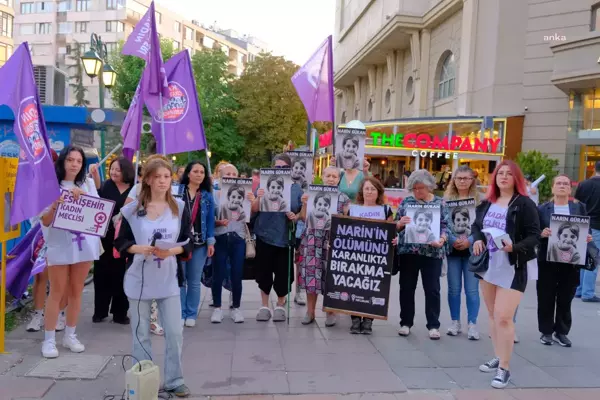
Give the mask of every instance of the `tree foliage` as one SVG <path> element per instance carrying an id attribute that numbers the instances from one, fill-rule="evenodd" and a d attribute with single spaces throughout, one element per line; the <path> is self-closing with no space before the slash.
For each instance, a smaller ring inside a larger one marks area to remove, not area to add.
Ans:
<path id="1" fill-rule="evenodd" d="M 557 159 L 550 158 L 547 154 L 544 154 L 537 150 L 533 150 L 526 152 L 522 152 L 517 155 L 516 161 L 525 175 L 530 175 L 533 181 L 542 175 L 546 176 L 545 180 L 537 187 L 540 194 L 540 201 L 544 201 L 551 197 L 551 184 L 552 180 L 558 173 L 556 169 L 559 163 Z"/>
<path id="2" fill-rule="evenodd" d="M 68 57 L 74 63 L 67 67 L 70 74 L 69 79 L 69 86 L 72 88 L 75 95 L 75 99 L 74 106 L 84 107 L 89 105 L 90 103 L 86 98 L 87 89 L 83 83 L 83 75 L 84 71 L 81 59 L 81 48 L 79 42 L 75 41 L 71 46 L 71 51 Z"/>
<path id="3" fill-rule="evenodd" d="M 192 65 L 208 144 L 214 160 L 226 160 L 234 164 L 239 161 L 244 147 L 244 139 L 237 133 L 235 117 L 238 104 L 233 96 L 231 84 L 235 76 L 229 72 L 229 58 L 221 49 L 206 49 L 200 52 L 196 52 L 192 58 Z"/>
<path id="4" fill-rule="evenodd" d="M 305 143 L 306 139 L 307 117 L 303 106 L 290 80 L 299 67 L 282 57 L 274 56 L 268 53 L 262 53 L 254 61 L 247 64 L 245 72 L 233 85 L 235 96 L 240 106 L 237 119 L 237 125 L 240 133 L 245 139 L 245 159 L 253 166 L 264 166 L 269 164 L 272 155 L 279 152 L 291 140 L 296 143 Z"/>

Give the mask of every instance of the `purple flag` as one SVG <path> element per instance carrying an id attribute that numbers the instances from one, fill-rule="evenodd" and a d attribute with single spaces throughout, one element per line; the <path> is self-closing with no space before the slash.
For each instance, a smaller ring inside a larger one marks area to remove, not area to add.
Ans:
<path id="1" fill-rule="evenodd" d="M 145 60 L 146 64 L 147 73 L 142 75 L 144 94 L 145 97 L 157 96 L 161 94 L 167 98 L 169 94 L 167 83 L 156 25 L 155 8 L 153 0 L 150 6 L 146 13 L 136 25 L 123 47 L 122 54 L 135 56 Z M 158 98 L 154 101 L 158 102 Z"/>
<path id="2" fill-rule="evenodd" d="M 332 36 L 329 36 L 312 56 L 307 63 L 302 66 L 292 77 L 292 82 L 306 110 L 310 122 L 313 123 L 319 121 L 329 121 L 334 122 L 334 102 L 333 79 L 332 44 Z"/>
<path id="3" fill-rule="evenodd" d="M 163 101 L 164 106 L 162 111 L 155 109 L 151 104 L 145 103 L 153 117 L 152 130 L 157 142 L 157 149 L 163 154 L 171 154 L 192 151 L 202 150 L 207 147 L 203 123 L 190 57 L 188 51 L 184 50 L 173 57 L 165 64 L 169 85 L 170 97 Z M 160 125 L 163 117 L 164 119 L 166 148 L 163 148 Z"/>
<path id="4" fill-rule="evenodd" d="M 141 97 L 142 88 L 145 71 L 144 71 L 129 108 L 121 129 L 121 135 L 123 138 L 123 154 L 127 159 L 131 161 L 135 152 L 139 149 L 141 137 L 142 120 L 144 104 Z"/>
<path id="5" fill-rule="evenodd" d="M 40 214 L 44 209 L 52 204 L 61 195 L 54 167 L 37 89 L 34 78 L 30 52 L 27 42 L 23 42 L 17 49 L 12 56 L 0 70 L 0 76 L 5 77 L 0 82 L 0 104 L 6 104 L 11 108 L 15 116 L 14 131 L 20 145 L 20 154 L 14 196 L 10 216 L 10 224 L 14 225 Z"/>
<path id="6" fill-rule="evenodd" d="M 46 265 L 43 250 L 43 237 L 40 223 L 38 223 L 30 229 L 27 233 L 9 253 L 7 263 L 7 289 L 12 296 L 16 298 L 21 298 L 27 287 L 30 277 L 43 271 Z"/>

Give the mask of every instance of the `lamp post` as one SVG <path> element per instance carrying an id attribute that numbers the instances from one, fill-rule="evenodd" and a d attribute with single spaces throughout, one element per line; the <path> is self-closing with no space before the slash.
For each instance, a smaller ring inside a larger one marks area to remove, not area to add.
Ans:
<path id="1" fill-rule="evenodd" d="M 86 74 L 92 79 L 98 76 L 99 86 L 99 107 L 104 110 L 104 89 L 113 87 L 116 81 L 116 73 L 112 66 L 109 64 L 107 59 L 108 53 L 106 45 L 101 41 L 101 37 L 92 32 L 90 40 L 90 50 L 80 57 Z M 101 126 L 101 159 L 105 158 L 105 129 Z"/>

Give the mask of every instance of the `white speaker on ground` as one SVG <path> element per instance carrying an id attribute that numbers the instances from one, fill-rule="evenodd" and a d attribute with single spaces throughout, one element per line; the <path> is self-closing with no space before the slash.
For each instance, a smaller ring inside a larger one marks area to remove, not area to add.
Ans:
<path id="1" fill-rule="evenodd" d="M 158 400 L 158 395 L 160 383 L 160 376 L 159 367 L 155 365 L 152 361 L 144 360 L 143 361 L 136 363 L 131 369 L 126 372 L 125 381 L 125 400 Z"/>

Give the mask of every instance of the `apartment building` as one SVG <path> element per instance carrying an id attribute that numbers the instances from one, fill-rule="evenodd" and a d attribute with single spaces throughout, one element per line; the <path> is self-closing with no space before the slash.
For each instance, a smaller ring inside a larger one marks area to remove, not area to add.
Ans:
<path id="1" fill-rule="evenodd" d="M 45 1 L 27 0 L 14 0 L 14 7 L 16 12 L 14 24 L 15 44 L 28 41 L 31 48 L 34 65 L 52 65 L 68 72 L 68 66 L 77 61 L 69 57 L 75 42 L 79 42 L 82 52 L 89 50 L 91 33 L 98 34 L 107 46 L 109 52 L 116 51 L 119 41 L 124 41 L 147 10 L 151 0 L 49 0 Z M 172 40 L 175 51 L 187 49 L 192 53 L 207 48 L 219 48 L 229 56 L 229 71 L 239 76 L 243 72 L 244 66 L 253 51 L 229 40 L 223 35 L 203 27 L 196 20 L 189 20 L 156 4 L 156 19 L 159 36 Z M 92 107 L 98 107 L 98 81 L 93 82 L 86 76 L 83 83 L 89 90 L 87 95 Z M 109 95 L 105 106 L 113 107 Z M 0 10 L 2 3 L 8 0 L 0 0 Z"/>
<path id="2" fill-rule="evenodd" d="M 0 0 L 0 65 L 1 67 L 12 54 L 14 47 L 14 42 L 13 38 L 14 36 L 13 29 L 14 15 L 13 0 Z"/>
<path id="3" fill-rule="evenodd" d="M 486 175 L 502 157 L 512 158 L 520 150 L 537 149 L 559 160 L 559 167 L 577 181 L 589 177 L 594 162 L 600 159 L 600 22 L 599 0 L 336 0 L 336 23 L 334 39 L 334 59 L 337 124 L 359 118 L 368 124 L 367 153 L 380 158 L 385 170 L 423 168 L 438 171 L 449 165 L 468 164 Z"/>

